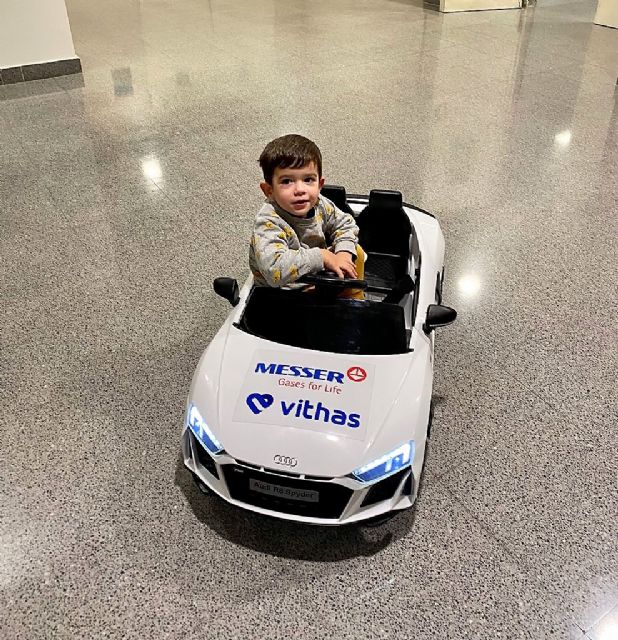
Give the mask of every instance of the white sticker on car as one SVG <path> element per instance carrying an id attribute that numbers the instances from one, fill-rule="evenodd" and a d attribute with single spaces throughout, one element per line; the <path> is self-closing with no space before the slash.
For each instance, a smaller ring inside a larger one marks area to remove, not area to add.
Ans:
<path id="1" fill-rule="evenodd" d="M 375 369 L 374 364 L 362 364 L 350 357 L 335 357 L 303 352 L 299 357 L 284 351 L 257 350 L 252 357 L 242 385 L 234 414 L 234 421 L 277 425 L 314 431 L 362 440 L 365 436 L 371 403 Z"/>

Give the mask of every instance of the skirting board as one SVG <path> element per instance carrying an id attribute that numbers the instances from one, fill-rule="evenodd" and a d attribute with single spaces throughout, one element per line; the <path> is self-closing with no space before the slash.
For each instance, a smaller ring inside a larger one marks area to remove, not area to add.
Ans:
<path id="1" fill-rule="evenodd" d="M 7 68 L 0 68 L 0 85 L 5 84 L 11 84 L 33 80 L 37 80 L 79 73 L 82 71 L 81 60 L 77 57 L 71 59 L 54 61 L 45 63 L 33 64 Z"/>
<path id="2" fill-rule="evenodd" d="M 518 9 L 522 6 L 521 0 L 440 0 L 440 11 L 445 12 L 475 11 L 480 10 Z"/>

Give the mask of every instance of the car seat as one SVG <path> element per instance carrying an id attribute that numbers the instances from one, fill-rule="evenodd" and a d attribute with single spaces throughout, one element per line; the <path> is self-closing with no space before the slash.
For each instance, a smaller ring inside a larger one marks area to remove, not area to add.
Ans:
<path id="1" fill-rule="evenodd" d="M 347 196 L 345 187 L 336 185 L 324 185 L 321 190 L 321 194 L 335 204 L 337 208 L 344 212 L 348 213 L 354 216 L 354 212 L 347 202 Z"/>
<path id="2" fill-rule="evenodd" d="M 403 208 L 402 196 L 401 192 L 386 190 L 371 190 L 369 197 L 369 202 L 356 218 L 359 229 L 359 243 L 369 256 L 365 268 L 365 276 L 369 290 L 387 294 L 401 287 L 403 281 L 410 282 L 407 278 L 410 255 L 410 240 L 412 229 L 410 221 Z"/>

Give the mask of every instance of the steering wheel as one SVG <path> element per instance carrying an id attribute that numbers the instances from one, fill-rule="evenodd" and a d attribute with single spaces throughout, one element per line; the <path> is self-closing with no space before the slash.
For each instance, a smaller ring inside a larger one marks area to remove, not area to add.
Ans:
<path id="1" fill-rule="evenodd" d="M 363 290 L 367 288 L 367 284 L 366 280 L 347 278 L 339 278 L 334 272 L 323 270 L 313 274 L 307 274 L 298 279 L 297 282 L 304 284 L 315 286 L 317 288 L 334 289 L 338 290 L 350 288 L 359 289 Z"/>

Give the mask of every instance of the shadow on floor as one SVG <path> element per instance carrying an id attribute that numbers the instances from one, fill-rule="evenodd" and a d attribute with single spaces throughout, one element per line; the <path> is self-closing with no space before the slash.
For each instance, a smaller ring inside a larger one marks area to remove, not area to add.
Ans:
<path id="1" fill-rule="evenodd" d="M 229 541 L 255 551 L 279 557 L 311 561 L 334 562 L 361 556 L 374 556 L 393 542 L 407 535 L 413 527 L 415 516 L 415 508 L 396 513 L 392 518 L 377 526 L 347 525 L 340 527 L 313 526 L 269 517 L 234 507 L 215 495 L 203 495 L 196 486 L 189 471 L 185 467 L 179 454 L 175 471 L 175 484 L 181 489 L 197 519 L 215 532 Z"/>

